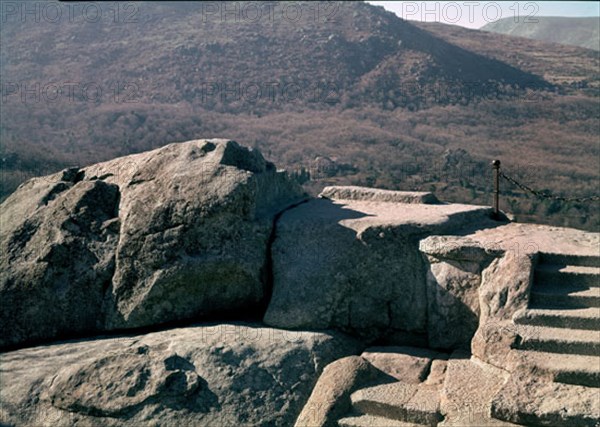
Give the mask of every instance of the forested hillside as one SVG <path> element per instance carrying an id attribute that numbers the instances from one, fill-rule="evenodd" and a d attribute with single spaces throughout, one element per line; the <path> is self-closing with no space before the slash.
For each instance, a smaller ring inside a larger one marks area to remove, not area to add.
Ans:
<path id="1" fill-rule="evenodd" d="M 597 51 L 553 44 L 438 24 L 414 24 L 366 3 L 296 3 L 296 12 L 282 3 L 259 15 L 232 2 L 224 14 L 201 3 L 138 2 L 116 13 L 103 7 L 96 23 L 82 12 L 53 22 L 8 16 L 1 30 L 2 120 L 0 125 L 3 198 L 29 177 L 49 173 L 70 165 L 83 165 L 188 139 L 216 137 L 232 138 L 261 149 L 267 158 L 295 173 L 311 191 L 332 183 L 347 183 L 395 189 L 432 190 L 444 201 L 490 204 L 491 159 L 501 158 L 507 173 L 538 189 L 569 196 L 591 196 L 599 185 L 599 63 Z M 579 204 L 537 200 L 504 182 L 503 208 L 516 214 L 518 219 L 593 229 L 600 225 L 598 203 Z"/>

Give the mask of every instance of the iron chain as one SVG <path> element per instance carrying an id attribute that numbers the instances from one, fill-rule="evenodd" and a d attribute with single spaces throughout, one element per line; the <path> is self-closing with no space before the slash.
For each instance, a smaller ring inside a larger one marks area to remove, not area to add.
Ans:
<path id="1" fill-rule="evenodd" d="M 570 202 L 583 202 L 596 201 L 600 200 L 600 196 L 578 197 L 565 197 L 553 195 L 546 192 L 538 191 L 531 188 L 526 185 L 519 182 L 500 171 L 500 176 L 521 189 L 534 195 L 541 198 L 550 199 L 559 201 Z"/>

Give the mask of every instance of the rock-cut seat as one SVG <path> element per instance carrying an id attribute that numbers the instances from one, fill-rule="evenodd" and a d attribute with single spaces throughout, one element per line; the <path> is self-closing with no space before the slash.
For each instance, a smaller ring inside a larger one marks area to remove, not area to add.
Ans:
<path id="1" fill-rule="evenodd" d="M 21 185 L 1 206 L 0 263 L 0 347 L 99 330 L 138 327 L 256 307 L 264 298 L 264 266 L 274 215 L 303 198 L 302 190 L 261 156 L 258 151 L 245 148 L 230 140 L 195 140 L 190 142 L 170 144 L 156 150 L 128 156 L 80 169 L 74 168 L 53 175 L 32 179 Z"/>
<path id="2" fill-rule="evenodd" d="M 358 187 L 326 187 L 321 194 L 321 198 L 312 200 L 284 213 L 277 224 L 277 236 L 272 249 L 274 286 L 272 298 L 264 318 L 266 324 L 283 328 L 306 329 L 320 329 L 335 328 L 372 340 L 398 334 L 410 335 L 410 342 L 422 339 L 427 327 L 426 267 L 417 242 L 428 235 L 450 233 L 467 226 L 476 226 L 489 222 L 490 209 L 482 206 L 438 203 L 432 194 L 383 190 Z"/>

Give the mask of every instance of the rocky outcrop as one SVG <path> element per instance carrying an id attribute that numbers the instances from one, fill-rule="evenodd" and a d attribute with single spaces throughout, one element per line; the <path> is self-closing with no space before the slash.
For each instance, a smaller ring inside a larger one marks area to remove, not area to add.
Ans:
<path id="1" fill-rule="evenodd" d="M 101 425 L 293 425 L 301 426 L 510 425 L 516 424 L 591 425 L 598 419 L 597 339 L 600 265 L 598 234 L 541 226 L 498 223 L 489 219 L 490 208 L 441 203 L 428 193 L 398 192 L 357 187 L 327 187 L 319 198 L 298 205 L 302 192 L 259 154 L 226 140 L 203 140 L 165 146 L 161 149 L 29 181 L 2 205 L 0 346 L 21 345 L 41 339 L 160 324 L 173 321 L 265 312 L 264 321 L 274 327 L 325 332 L 293 332 L 252 324 L 197 326 L 133 336 L 98 338 L 13 351 L 0 355 L 0 425 Z M 355 357 L 364 345 L 330 328 L 345 331 L 367 343 L 397 344 L 391 347 L 372 347 Z M 450 359 L 439 350 L 471 347 L 472 354 L 455 351 Z M 437 351 L 404 347 L 409 343 L 427 346 Z"/>
<path id="2" fill-rule="evenodd" d="M 369 340 L 394 336 L 396 342 L 414 342 L 424 336 L 427 323 L 427 299 L 425 283 L 425 264 L 418 248 L 418 241 L 426 235 L 447 232 L 472 224 L 479 224 L 488 220 L 489 208 L 475 206 L 415 203 L 411 192 L 410 203 L 394 203 L 386 200 L 402 199 L 406 195 L 400 192 L 338 187 L 327 189 L 323 194 L 329 197 L 347 194 L 350 199 L 318 199 L 310 201 L 284 213 L 278 223 L 277 236 L 272 249 L 274 286 L 273 296 L 263 321 L 270 325 L 287 328 L 336 328 L 355 334 Z M 427 201 L 428 197 L 420 193 L 421 200 Z"/>
<path id="3" fill-rule="evenodd" d="M 1 401 L 0 424 L 12 426 L 29 425 L 55 427 L 77 425 L 129 426 L 138 425 L 212 425 L 225 426 L 258 425 L 288 426 L 294 423 L 324 367 L 334 360 L 360 351 L 357 341 L 332 333 L 293 332 L 262 327 L 258 325 L 233 323 L 175 329 L 139 336 L 91 340 L 18 350 L 0 355 L 2 366 L 0 396 Z"/>
<path id="4" fill-rule="evenodd" d="M 264 269 L 275 215 L 302 197 L 301 190 L 256 151 L 248 150 L 229 140 L 198 140 L 161 147 L 157 150 L 125 157 L 81 169 L 71 169 L 55 175 L 33 179 L 24 184 L 2 204 L 0 299 L 3 303 L 0 315 L 0 346 L 97 330 L 137 327 L 243 310 L 254 310 L 264 302 L 267 275 Z"/>
<path id="5" fill-rule="evenodd" d="M 400 203 L 436 204 L 440 202 L 432 193 L 426 192 L 395 191 L 355 186 L 329 186 L 324 188 L 319 197 L 328 199 L 345 200 L 354 200 L 380 202 Z"/>
<path id="6" fill-rule="evenodd" d="M 527 306 L 533 277 L 535 254 L 520 253 L 513 251 L 507 251 L 503 256 L 493 261 L 491 265 L 483 272 L 481 287 L 479 291 L 479 299 L 481 310 L 478 328 L 471 343 L 471 348 L 474 355 L 487 362 L 498 367 L 505 368 L 508 362 L 508 354 L 517 337 L 517 331 L 512 320 L 515 313 Z"/>
<path id="7" fill-rule="evenodd" d="M 494 258 L 503 252 L 483 247 L 470 239 L 451 236 L 432 236 L 420 242 L 420 250 L 426 255 L 429 267 L 427 277 L 427 322 L 428 342 L 430 347 L 447 349 L 462 348 L 468 349 L 472 338 L 479 325 L 480 309 L 479 296 L 482 272 Z"/>

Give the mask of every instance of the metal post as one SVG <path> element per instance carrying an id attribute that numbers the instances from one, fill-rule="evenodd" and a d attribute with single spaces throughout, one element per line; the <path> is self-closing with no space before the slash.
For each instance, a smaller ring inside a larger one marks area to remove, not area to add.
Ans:
<path id="1" fill-rule="evenodd" d="M 500 167 L 501 163 L 500 160 L 494 160 L 492 163 L 493 170 L 494 188 L 493 214 L 493 218 L 496 220 L 500 220 L 499 199 L 499 185 Z"/>

